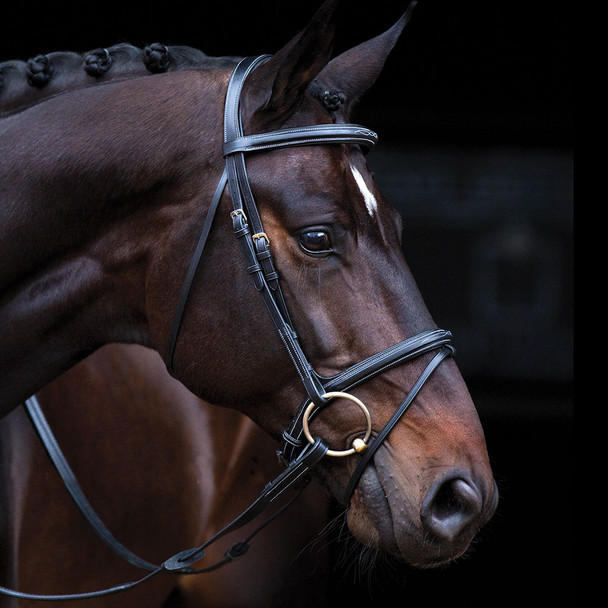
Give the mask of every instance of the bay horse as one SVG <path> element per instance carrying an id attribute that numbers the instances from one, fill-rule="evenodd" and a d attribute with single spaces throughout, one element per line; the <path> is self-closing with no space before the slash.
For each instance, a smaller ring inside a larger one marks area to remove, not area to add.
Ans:
<path id="1" fill-rule="evenodd" d="M 354 105 L 371 86 L 409 18 L 409 10 L 385 33 L 331 58 L 336 2 L 327 0 L 304 29 L 273 56 L 210 58 L 190 49 L 153 46 L 141 51 L 120 46 L 81 56 L 65 52 L 2 65 L 0 206 L 3 246 L 0 255 L 1 414 L 6 415 L 56 377 L 107 343 L 137 343 L 160 352 L 170 373 L 203 401 L 242 412 L 280 443 L 285 472 L 270 489 L 272 497 L 309 471 L 347 508 L 348 528 L 359 541 L 421 568 L 445 564 L 461 556 L 496 508 L 497 496 L 480 421 L 452 355 L 451 334 L 435 326 L 403 258 L 400 240 L 400 219 L 374 183 L 363 156 L 378 140 L 374 132 L 348 121 Z M 204 558 L 203 546 L 167 557 L 158 575 L 180 574 Z"/>

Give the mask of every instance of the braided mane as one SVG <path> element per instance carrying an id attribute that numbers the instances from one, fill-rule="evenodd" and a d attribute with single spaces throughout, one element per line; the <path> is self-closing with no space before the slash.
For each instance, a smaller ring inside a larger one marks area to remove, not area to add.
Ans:
<path id="1" fill-rule="evenodd" d="M 77 89 L 119 80 L 123 80 L 170 71 L 189 69 L 217 68 L 234 64 L 234 59 L 225 57 L 219 58 L 211 57 L 196 49 L 184 46 L 166 46 L 155 42 L 142 49 L 128 44 L 121 44 L 80 54 L 73 52 L 55 52 L 35 57 L 25 61 L 12 60 L 0 63 L 0 118 L 16 113 L 52 97 Z"/>

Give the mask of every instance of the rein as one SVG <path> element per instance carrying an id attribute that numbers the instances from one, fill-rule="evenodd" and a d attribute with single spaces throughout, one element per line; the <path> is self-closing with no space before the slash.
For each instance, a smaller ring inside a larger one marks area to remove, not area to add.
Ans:
<path id="1" fill-rule="evenodd" d="M 265 487 L 259 498 L 230 523 L 201 546 L 178 553 L 157 566 L 139 558 L 117 541 L 100 520 L 82 493 L 34 397 L 26 401 L 26 408 L 66 486 L 76 503 L 100 538 L 125 560 L 151 572 L 138 580 L 89 593 L 62 595 L 40 595 L 23 593 L 0 587 L 0 593 L 23 599 L 42 600 L 65 600 L 98 597 L 131 589 L 163 571 L 185 574 L 208 572 L 243 556 L 249 548 L 248 539 L 232 546 L 218 564 L 199 570 L 189 568 L 204 556 L 207 548 L 225 535 L 238 529 L 258 516 L 289 487 L 301 490 L 307 481 L 307 473 L 325 456 L 348 456 L 358 452 L 359 461 L 340 502 L 347 504 L 364 470 L 381 444 L 409 407 L 424 384 L 443 360 L 453 354 L 450 332 L 440 329 L 428 330 L 385 349 L 330 378 L 319 376 L 303 352 L 288 312 L 272 257 L 269 239 L 264 229 L 247 176 L 245 157 L 247 153 L 295 146 L 337 144 L 359 145 L 370 150 L 377 142 L 376 134 L 363 126 L 351 124 L 326 124 L 285 129 L 254 135 L 243 135 L 240 112 L 240 97 L 246 77 L 270 56 L 244 58 L 234 70 L 228 87 L 224 113 L 224 153 L 226 165 L 212 199 L 203 227 L 180 292 L 164 357 L 168 371 L 173 371 L 173 356 L 188 296 L 224 191 L 228 186 L 233 204 L 231 215 L 234 233 L 242 248 L 249 273 L 256 289 L 261 295 L 282 341 L 306 390 L 307 397 L 284 433 L 279 458 L 287 468 Z M 372 438 L 372 421 L 366 406 L 347 391 L 387 370 L 432 351 L 437 352 L 386 425 Z M 339 451 L 330 450 L 323 440 L 310 435 L 309 423 L 337 398 L 345 398 L 355 402 L 365 415 L 368 424 L 365 436 L 356 438 L 351 449 Z M 273 518 L 289 505 L 290 500 Z M 271 520 L 261 525 L 254 534 Z"/>

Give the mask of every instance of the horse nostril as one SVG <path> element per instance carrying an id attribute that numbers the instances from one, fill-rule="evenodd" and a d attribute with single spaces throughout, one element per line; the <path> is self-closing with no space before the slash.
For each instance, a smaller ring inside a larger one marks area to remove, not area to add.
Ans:
<path id="1" fill-rule="evenodd" d="M 481 519 L 483 503 L 481 495 L 476 486 L 472 483 L 462 478 L 453 478 L 437 483 L 429 492 L 423 503 L 421 510 L 421 519 L 424 527 L 436 539 L 450 542 L 455 540 Z"/>

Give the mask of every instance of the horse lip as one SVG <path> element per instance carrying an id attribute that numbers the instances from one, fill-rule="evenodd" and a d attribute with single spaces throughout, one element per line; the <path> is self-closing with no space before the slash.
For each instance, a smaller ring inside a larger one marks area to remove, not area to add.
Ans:
<path id="1" fill-rule="evenodd" d="M 373 513 L 373 517 L 382 546 L 383 551 L 393 553 L 398 553 L 398 548 L 394 532 L 394 525 L 392 513 L 389 500 L 377 470 L 374 464 L 370 463 L 366 468 L 361 477 L 355 491 L 358 495 L 359 502 L 369 511 Z"/>

